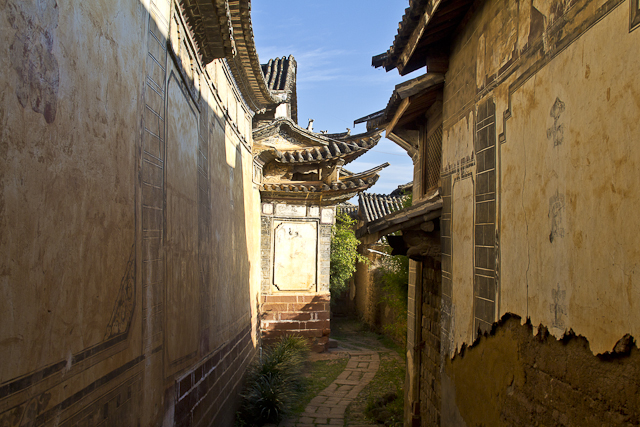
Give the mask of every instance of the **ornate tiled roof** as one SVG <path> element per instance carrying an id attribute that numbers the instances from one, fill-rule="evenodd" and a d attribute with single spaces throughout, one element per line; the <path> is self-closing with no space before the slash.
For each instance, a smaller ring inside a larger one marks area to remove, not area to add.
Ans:
<path id="1" fill-rule="evenodd" d="M 262 64 L 261 66 L 265 79 L 270 90 L 275 91 L 291 90 L 294 83 L 295 85 L 296 67 L 296 62 L 293 56 L 291 54 L 288 58 L 286 57 L 270 59 L 267 64 Z"/>
<path id="2" fill-rule="evenodd" d="M 394 190 L 389 194 L 392 196 L 407 196 L 412 192 L 413 188 L 413 181 L 410 182 L 406 184 L 400 185 Z"/>
<path id="3" fill-rule="evenodd" d="M 280 117 L 264 125 L 258 127 L 253 130 L 253 138 L 254 142 L 259 142 L 277 134 L 284 132 L 294 134 L 300 143 L 305 143 L 311 146 L 316 145 L 328 145 L 328 140 L 323 135 L 313 132 L 299 126 L 293 121 L 285 117 Z"/>
<path id="4" fill-rule="evenodd" d="M 389 165 L 389 162 L 366 171 L 342 178 L 329 184 L 324 183 L 321 181 L 309 181 L 297 182 L 293 181 L 276 183 L 263 183 L 260 188 L 262 200 L 275 199 L 281 200 L 294 199 L 303 199 L 307 201 L 322 204 L 335 204 L 343 202 L 374 185 L 379 178 L 378 172 Z"/>
<path id="5" fill-rule="evenodd" d="M 409 99 L 410 103 L 403 111 L 403 121 L 412 120 L 420 117 L 437 98 L 437 93 L 443 89 L 445 77 L 442 73 L 427 73 L 418 77 L 396 85 L 385 109 L 355 120 L 354 124 L 365 122 L 369 131 L 384 127 L 392 120 L 400 108 L 404 100 Z"/>
<path id="6" fill-rule="evenodd" d="M 408 196 L 398 196 L 361 193 L 359 196 L 359 205 L 362 212 L 364 220 L 367 222 L 371 222 L 391 213 L 403 208 L 403 204 L 407 197 Z"/>
<path id="7" fill-rule="evenodd" d="M 233 57 L 236 53 L 236 49 L 231 22 L 231 15 L 228 2 L 222 1 L 199 0 L 178 0 L 181 6 L 192 32 L 200 54 L 202 61 L 205 65 L 217 58 Z"/>
<path id="8" fill-rule="evenodd" d="M 310 131 L 299 126 L 289 119 L 285 118 L 278 118 L 272 122 L 253 131 L 253 141 L 257 143 L 279 134 L 287 138 L 293 138 L 297 141 L 307 143 L 310 147 L 294 150 L 278 151 L 275 161 L 282 163 L 317 163 L 321 162 L 343 160 L 348 163 L 354 160 L 376 145 L 381 137 L 381 131 L 373 131 L 357 135 L 343 134 L 331 134 L 339 136 L 330 139 L 327 134 L 320 134 Z"/>
<path id="9" fill-rule="evenodd" d="M 473 3 L 473 0 L 410 0 L 410 6 L 406 9 L 401 21 L 398 26 L 398 31 L 390 48 L 384 53 L 372 57 L 372 67 L 383 67 L 388 71 L 396 67 L 402 76 L 426 65 L 426 57 L 435 53 L 430 49 L 434 44 L 450 38 L 455 29 L 461 22 Z"/>
<path id="10" fill-rule="evenodd" d="M 266 82 L 259 61 L 255 46 L 250 14 L 251 8 L 250 0 L 178 0 L 195 40 L 202 61 L 205 65 L 217 58 L 225 58 L 236 83 L 244 99 L 253 111 L 258 111 L 268 108 L 273 108 L 285 100 L 277 91 L 271 91 Z"/>
<path id="11" fill-rule="evenodd" d="M 239 88 L 245 100 L 255 112 L 267 108 L 271 108 L 283 102 L 283 98 L 271 92 L 265 80 L 255 46 L 250 14 L 251 8 L 250 0 L 228 0 L 234 39 L 237 52 L 237 55 L 227 55 L 227 62 Z M 224 0 L 215 0 L 216 5 Z"/>
<path id="12" fill-rule="evenodd" d="M 438 191 L 436 191 L 429 197 L 416 203 L 409 207 L 397 210 L 367 222 L 356 231 L 356 237 L 361 238 L 365 236 L 377 233 L 374 237 L 374 241 L 385 235 L 392 233 L 399 230 L 406 230 L 439 217 L 441 213 L 443 202 Z"/>
<path id="13" fill-rule="evenodd" d="M 270 59 L 267 64 L 262 64 L 261 67 L 263 73 L 268 87 L 273 94 L 282 94 L 285 98 L 285 102 L 289 103 L 291 107 L 291 118 L 296 124 L 298 120 L 297 113 L 297 90 L 296 85 L 297 63 L 292 55 L 288 57 Z"/>
<path id="14" fill-rule="evenodd" d="M 331 140 L 327 145 L 320 148 L 315 147 L 301 150 L 289 151 L 283 152 L 283 157 L 277 160 L 284 163 L 307 163 L 334 160 L 340 158 L 344 159 L 346 163 L 350 162 L 364 153 L 369 149 L 376 145 L 380 138 L 380 133 L 374 137 L 365 137 L 349 141 L 339 141 Z"/>
<path id="15" fill-rule="evenodd" d="M 427 6 L 430 2 L 429 0 L 410 0 L 410 6 L 406 9 L 401 21 L 398 25 L 398 30 L 392 45 L 385 53 L 377 55 L 372 58 L 372 65 L 377 68 L 383 65 L 388 71 L 396 67 L 394 61 L 403 50 L 415 28 L 418 26 L 420 18 L 424 13 Z"/>

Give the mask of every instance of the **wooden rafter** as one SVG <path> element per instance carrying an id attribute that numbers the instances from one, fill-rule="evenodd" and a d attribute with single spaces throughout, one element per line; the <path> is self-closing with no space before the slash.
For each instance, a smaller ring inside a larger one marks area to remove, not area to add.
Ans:
<path id="1" fill-rule="evenodd" d="M 410 104 L 410 98 L 405 98 L 401 103 L 389 124 L 387 125 L 386 130 L 386 136 L 392 133 L 393 129 L 400 119 Z"/>

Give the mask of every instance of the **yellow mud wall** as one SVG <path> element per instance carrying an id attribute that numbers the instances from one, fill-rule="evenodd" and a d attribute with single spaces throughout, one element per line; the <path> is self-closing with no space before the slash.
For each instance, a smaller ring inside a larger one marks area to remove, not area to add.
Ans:
<path id="1" fill-rule="evenodd" d="M 511 117 L 506 120 L 506 141 L 501 147 L 502 180 L 501 217 L 501 260 L 503 285 L 519 289 L 502 298 L 502 311 L 522 311 L 534 325 L 543 324 L 558 338 L 569 329 L 588 338 L 593 353 L 611 351 L 618 340 L 627 333 L 640 337 L 640 268 L 640 251 L 634 233 L 640 226 L 639 176 L 640 150 L 635 143 L 640 135 L 640 88 L 637 77 L 640 32 L 629 33 L 629 9 L 621 5 L 568 47 L 511 94 Z"/>
<path id="2" fill-rule="evenodd" d="M 519 3 L 493 1 L 479 9 L 453 43 L 444 101 L 443 169 L 455 181 L 467 175 L 478 185 L 477 117 L 479 105 L 487 100 L 495 103 L 496 186 L 496 228 L 500 260 L 497 269 L 495 320 L 509 311 L 548 327 L 557 338 L 570 329 L 589 338 L 594 354 L 609 351 L 624 334 L 639 335 L 640 318 L 635 318 L 634 305 L 640 295 L 636 262 L 640 258 L 630 230 L 637 228 L 635 194 L 638 182 L 634 173 L 638 161 L 633 142 L 639 134 L 635 54 L 638 44 L 638 31 L 629 31 L 629 2 L 573 1 L 559 9 L 525 1 Z M 453 276 L 463 289 L 472 285 L 456 269 L 456 243 L 469 239 L 478 240 L 470 227 L 460 234 L 452 225 Z M 452 211 L 469 202 L 461 191 L 453 192 Z M 564 34 L 558 30 L 560 16 L 566 20 Z M 460 334 L 453 348 L 466 341 Z M 547 50 L 547 56 L 542 58 L 536 49 Z M 475 94 L 467 88 L 473 84 Z"/>
<path id="3" fill-rule="evenodd" d="M 143 109 L 144 67 L 148 11 L 140 2 L 128 1 L 63 3 L 7 0 L 0 3 L 1 64 L 0 85 L 0 282 L 2 293 L 0 308 L 0 422 L 28 424 L 39 417 L 46 422 L 56 415 L 68 415 L 59 405 L 66 401 L 80 407 L 91 394 L 85 391 L 88 385 L 139 358 L 142 331 L 139 290 L 135 291 L 141 265 L 136 262 L 138 246 L 136 226 L 138 187 L 137 171 Z M 123 372 L 111 386 L 113 394 L 122 386 L 140 394 L 140 368 Z M 130 402 L 123 401 L 123 408 L 131 408 Z M 134 419 L 123 414 L 124 423 Z"/>
<path id="4" fill-rule="evenodd" d="M 194 425 L 231 425 L 233 416 L 233 397 L 241 374 L 253 353 L 259 270 L 259 192 L 252 181 L 251 112 L 246 106 L 223 59 L 204 66 L 199 62 L 181 14 L 169 0 L 73 2 L 1 0 L 0 5 L 0 46 L 0 195 L 0 359 L 0 424 L 75 425 L 81 423 L 115 425 L 168 425 L 189 418 Z"/>
<path id="5" fill-rule="evenodd" d="M 640 41 L 637 1 L 505 1 L 486 2 L 474 12 L 453 40 L 443 102 L 443 264 L 442 351 L 450 356 L 442 362 L 442 405 L 435 416 L 442 416 L 442 425 L 523 425 L 533 421 L 546 424 L 617 425 L 640 422 L 636 386 L 623 371 L 636 371 L 640 322 L 637 307 L 640 296 L 639 250 L 634 237 L 638 228 L 640 152 L 635 143 L 640 136 L 640 89 L 637 76 Z M 489 333 L 489 337 L 477 338 L 478 325 Z M 480 206 L 487 201 L 496 205 L 493 213 Z M 476 323 L 468 328 L 468 318 L 475 317 Z"/>

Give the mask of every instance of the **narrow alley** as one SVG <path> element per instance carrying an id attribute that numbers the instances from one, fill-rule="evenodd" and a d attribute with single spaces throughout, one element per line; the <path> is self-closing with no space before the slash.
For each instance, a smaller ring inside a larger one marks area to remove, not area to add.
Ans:
<path id="1" fill-rule="evenodd" d="M 640 0 L 0 0 L 0 427 L 257 427 L 276 422 L 283 427 L 351 426 L 426 427 L 640 426 L 640 77 Z M 268 400 L 273 408 L 240 411 Z M 273 395 L 278 385 L 290 401 Z"/>

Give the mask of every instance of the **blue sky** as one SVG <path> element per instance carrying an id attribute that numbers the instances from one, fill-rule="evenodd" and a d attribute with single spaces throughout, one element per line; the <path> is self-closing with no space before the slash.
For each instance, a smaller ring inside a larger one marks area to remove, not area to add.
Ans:
<path id="1" fill-rule="evenodd" d="M 293 55 L 298 63 L 297 87 L 299 125 L 306 127 L 308 118 L 314 119 L 314 131 L 326 130 L 332 133 L 342 132 L 352 127 L 352 134 L 366 132 L 365 124 L 361 124 L 354 128 L 353 120 L 385 108 L 396 84 L 422 74 L 425 70 L 420 70 L 402 78 L 395 69 L 389 72 L 371 67 L 371 57 L 386 51 L 393 42 L 400 21 L 408 4 L 408 0 L 325 0 L 321 1 L 299 0 L 257 0 L 252 2 L 252 18 L 256 47 L 262 64 L 272 58 Z M 368 192 L 387 194 L 400 185 L 411 181 L 413 164 L 406 152 L 389 140 L 383 138 L 373 150 L 346 166 L 352 172 L 361 172 L 385 162 L 392 164 L 382 171 L 380 179 Z"/>

